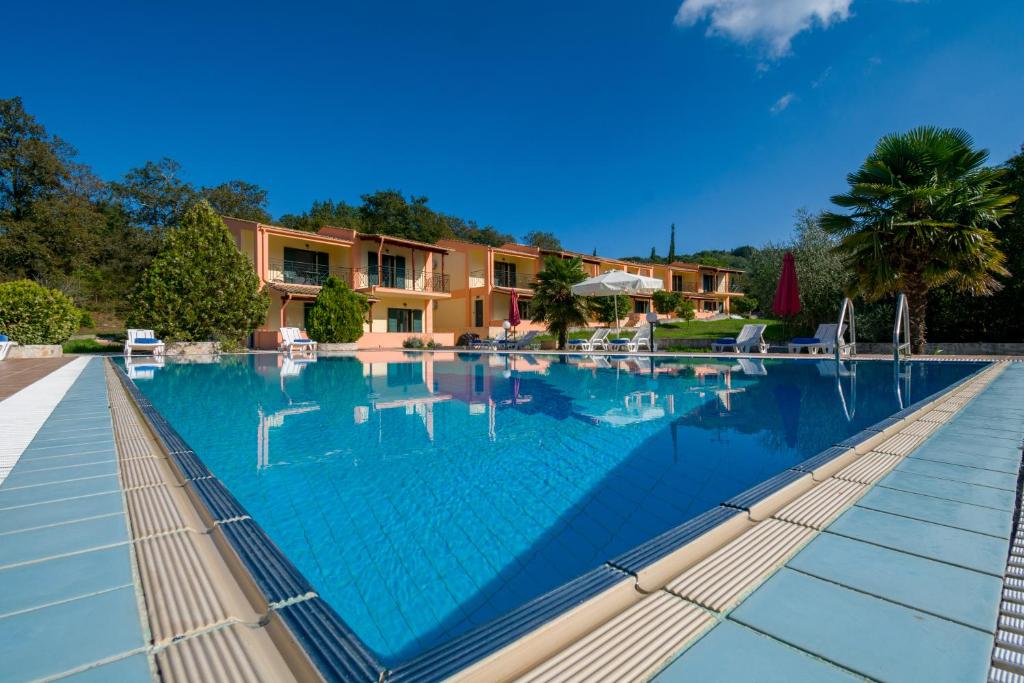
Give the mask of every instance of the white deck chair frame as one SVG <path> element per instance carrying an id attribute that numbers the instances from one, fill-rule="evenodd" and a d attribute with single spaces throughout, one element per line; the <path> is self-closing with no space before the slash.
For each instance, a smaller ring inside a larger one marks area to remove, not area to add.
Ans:
<path id="1" fill-rule="evenodd" d="M 713 352 L 731 351 L 737 353 L 767 353 L 769 346 L 764 339 L 763 335 L 766 328 L 765 324 L 745 324 L 733 343 L 713 343 L 711 347 Z"/>
<path id="2" fill-rule="evenodd" d="M 165 348 L 165 343 L 161 340 L 151 343 L 141 343 L 136 340 L 140 339 L 151 338 L 156 338 L 153 330 L 149 329 L 128 329 L 124 349 L 124 356 L 131 356 L 133 351 L 149 351 L 154 355 L 163 355 Z"/>
<path id="3" fill-rule="evenodd" d="M 839 346 L 841 350 L 849 346 L 843 338 L 847 329 L 845 325 L 837 336 L 838 324 L 829 323 L 819 324 L 814 335 L 820 342 L 814 343 L 796 343 L 790 342 L 787 346 L 789 353 L 799 353 L 803 350 L 807 350 L 808 354 L 816 354 L 820 352 L 828 354 L 834 354 L 838 335 Z"/>
<path id="4" fill-rule="evenodd" d="M 317 342 L 313 341 L 301 341 L 301 329 L 294 327 L 281 327 L 280 331 L 282 338 L 280 350 L 291 354 L 295 349 L 299 349 L 305 352 L 316 353 L 317 349 Z"/>

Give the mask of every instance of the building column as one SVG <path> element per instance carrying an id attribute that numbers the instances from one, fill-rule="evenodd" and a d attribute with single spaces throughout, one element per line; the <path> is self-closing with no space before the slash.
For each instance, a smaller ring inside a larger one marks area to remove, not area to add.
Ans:
<path id="1" fill-rule="evenodd" d="M 281 296 L 281 305 L 279 317 L 279 329 L 287 326 L 287 317 L 286 313 L 287 309 L 287 305 L 290 299 L 288 296 Z"/>

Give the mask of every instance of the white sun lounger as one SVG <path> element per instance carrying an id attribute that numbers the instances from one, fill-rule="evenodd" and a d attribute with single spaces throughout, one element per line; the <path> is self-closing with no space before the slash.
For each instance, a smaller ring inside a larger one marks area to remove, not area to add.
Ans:
<path id="1" fill-rule="evenodd" d="M 296 349 L 306 352 L 315 353 L 317 350 L 317 342 L 303 336 L 299 328 L 293 327 L 281 327 L 280 331 L 282 338 L 280 350 L 290 353 Z"/>
<path id="2" fill-rule="evenodd" d="M 613 350 L 625 350 L 631 352 L 637 352 L 641 347 L 645 347 L 649 352 L 651 349 L 650 339 L 651 337 L 649 325 L 643 325 L 637 329 L 631 338 L 621 338 L 611 340 L 605 343 L 605 348 Z"/>
<path id="3" fill-rule="evenodd" d="M 587 351 L 592 351 L 600 348 L 602 349 L 607 348 L 607 338 L 611 331 L 609 328 L 597 328 L 588 339 L 570 339 L 567 343 L 567 348 L 572 350 Z"/>
<path id="4" fill-rule="evenodd" d="M 17 345 L 17 342 L 12 341 L 5 335 L 0 335 L 0 361 L 4 360 L 8 353 L 10 348 Z"/>
<path id="5" fill-rule="evenodd" d="M 149 351 L 155 355 L 162 355 L 166 346 L 162 340 L 156 338 L 153 330 L 149 329 L 128 329 L 127 336 L 124 347 L 124 355 L 131 356 L 133 351 Z"/>
<path id="6" fill-rule="evenodd" d="M 508 340 L 508 331 L 503 328 L 501 328 L 495 337 L 486 339 L 476 339 L 471 343 L 470 348 L 478 349 L 481 348 L 486 348 L 497 349 Z"/>
<path id="7" fill-rule="evenodd" d="M 713 352 L 732 351 L 738 353 L 767 353 L 769 346 L 762 337 L 767 325 L 762 324 L 745 324 L 736 338 L 721 338 L 715 341 L 711 347 Z"/>
<path id="8" fill-rule="evenodd" d="M 837 336 L 837 324 L 819 324 L 813 338 L 795 338 L 788 343 L 788 353 L 799 353 L 804 350 L 811 354 L 815 354 L 819 352 L 830 354 L 834 353 L 836 340 L 838 335 L 841 352 L 849 347 L 843 339 L 846 329 L 845 325 Z"/>
<path id="9" fill-rule="evenodd" d="M 513 341 L 506 342 L 503 347 L 507 349 L 519 350 L 527 348 L 532 344 L 534 339 L 540 334 L 536 331 L 529 331 L 523 335 L 520 339 Z"/>

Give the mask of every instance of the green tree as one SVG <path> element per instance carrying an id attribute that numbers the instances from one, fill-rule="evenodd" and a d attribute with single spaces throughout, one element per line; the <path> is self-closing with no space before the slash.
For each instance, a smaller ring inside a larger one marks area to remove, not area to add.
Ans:
<path id="1" fill-rule="evenodd" d="M 75 151 L 59 138 L 48 133 L 43 125 L 24 109 L 21 97 L 8 99 L 0 99 L 0 218 L 17 221 L 27 216 L 33 204 L 39 199 L 59 192 L 70 177 L 69 162 Z"/>
<path id="2" fill-rule="evenodd" d="M 67 296 L 58 291 L 46 288 L 30 280 L 20 280 L 0 284 L 0 332 L 21 344 L 61 344 L 66 341 L 79 329 L 82 313 Z"/>
<path id="3" fill-rule="evenodd" d="M 550 254 L 544 260 L 543 270 L 536 275 L 536 282 L 530 284 L 535 292 L 530 309 L 533 322 L 546 324 L 548 331 L 557 336 L 559 349 L 565 349 L 569 328 L 587 325 L 590 308 L 586 298 L 572 293 L 571 286 L 587 278 L 580 258 L 564 259 Z"/>
<path id="4" fill-rule="evenodd" d="M 683 298 L 675 309 L 675 314 L 685 322 L 688 322 L 692 320 L 696 317 L 696 310 L 693 301 Z"/>
<path id="5" fill-rule="evenodd" d="M 1006 169 L 985 167 L 988 151 L 974 149 L 971 137 L 964 130 L 920 127 L 906 133 L 884 136 L 860 168 L 848 176 L 850 191 L 831 198 L 834 204 L 850 212 L 845 214 L 826 212 L 821 219 L 825 230 L 841 239 L 837 249 L 851 273 L 850 289 L 872 301 L 904 290 L 910 307 L 912 349 L 916 353 L 923 353 L 927 334 L 927 292 L 945 285 L 957 291 L 981 295 L 989 294 L 1001 287 L 997 277 L 1007 275 L 1006 258 L 992 229 L 1009 212 L 1016 198 L 1000 185 Z"/>
<path id="6" fill-rule="evenodd" d="M 398 190 L 384 190 L 362 196 L 363 204 L 358 209 L 363 231 L 375 234 L 383 234 L 425 242 L 433 243 L 449 234 L 448 227 L 439 215 L 427 206 L 428 201 L 426 197 L 411 196 L 408 201 Z"/>
<path id="7" fill-rule="evenodd" d="M 546 250 L 557 251 L 561 251 L 563 248 L 559 239 L 552 232 L 538 231 L 530 231 L 523 236 L 524 244 Z"/>
<path id="8" fill-rule="evenodd" d="M 288 214 L 281 216 L 280 221 L 281 225 L 293 229 L 315 232 L 325 226 L 354 229 L 358 230 L 362 228 L 359 208 L 341 201 L 324 200 L 326 201 L 314 201 L 309 211 L 299 214 Z"/>
<path id="9" fill-rule="evenodd" d="M 681 293 L 664 290 L 659 290 L 654 293 L 652 298 L 657 312 L 663 314 L 672 314 L 678 307 L 683 299 Z"/>
<path id="10" fill-rule="evenodd" d="M 238 250 L 230 233 L 222 221 L 204 200 L 188 209 L 179 226 L 168 231 L 158 253 L 142 277 L 132 302 L 133 309 L 128 322 L 131 327 L 153 328 L 160 336 L 179 341 L 198 341 L 217 340 L 232 343 L 240 342 L 265 320 L 269 304 L 268 294 L 260 289 L 259 280 L 248 258 Z"/>
<path id="11" fill-rule="evenodd" d="M 177 161 L 166 157 L 157 162 L 148 161 L 143 166 L 129 170 L 121 181 L 111 183 L 112 192 L 133 223 L 146 229 L 158 231 L 179 224 L 186 210 L 197 200 L 198 194 L 193 186 L 179 177 L 181 166 Z"/>
<path id="12" fill-rule="evenodd" d="M 266 211 L 268 203 L 267 191 L 256 184 L 236 179 L 210 187 L 204 187 L 200 190 L 200 194 L 219 215 L 266 223 L 270 222 L 272 216 Z"/>
<path id="13" fill-rule="evenodd" d="M 671 223 L 671 232 L 667 258 L 667 262 L 670 263 L 674 262 L 676 259 L 676 243 L 675 239 L 676 231 L 676 227 L 674 223 Z"/>
<path id="14" fill-rule="evenodd" d="M 736 297 L 731 300 L 730 307 L 732 312 L 741 315 L 747 315 L 757 310 L 758 302 L 756 298 L 744 295 L 745 296 Z"/>
<path id="15" fill-rule="evenodd" d="M 628 296 L 609 296 L 605 297 L 590 297 L 590 304 L 591 312 L 597 320 L 603 323 L 611 325 L 617 325 L 619 320 L 623 319 L 628 315 L 630 306 L 630 300 Z"/>
<path id="16" fill-rule="evenodd" d="M 821 322 L 833 322 L 837 317 L 842 299 L 846 270 L 842 257 L 835 250 L 838 241 L 823 230 L 818 216 L 800 208 L 796 213 L 793 237 L 788 243 L 764 245 L 752 255 L 745 278 L 744 293 L 765 304 L 768 313 L 779 281 L 783 257 L 787 250 L 793 253 L 796 265 L 802 309 L 796 320 L 799 330 L 810 332 Z"/>
<path id="17" fill-rule="evenodd" d="M 306 330 L 312 339 L 324 343 L 349 343 L 357 341 L 363 334 L 364 319 L 368 308 L 368 302 L 365 296 L 352 290 L 346 283 L 334 276 L 330 276 L 324 283 L 308 315 Z"/>
<path id="18" fill-rule="evenodd" d="M 656 252 L 656 248 L 652 245 L 649 260 L 649 261 L 653 263 L 657 262 L 659 260 L 657 255 Z"/>
<path id="19" fill-rule="evenodd" d="M 965 301 L 965 294 L 947 286 L 934 290 L 929 294 L 928 317 L 929 335 L 941 342 L 1014 342 L 1024 339 L 1024 238 L 1024 208 L 1018 201 L 1014 213 L 1002 219 L 991 228 L 1007 258 L 1006 266 L 1010 276 L 996 276 L 1003 288 L 989 296 L 972 298 Z M 1018 197 L 1024 196 L 1024 146 L 1005 163 L 1006 175 L 1001 179 L 1006 191 Z M 861 326 L 858 317 L 858 333 Z"/>

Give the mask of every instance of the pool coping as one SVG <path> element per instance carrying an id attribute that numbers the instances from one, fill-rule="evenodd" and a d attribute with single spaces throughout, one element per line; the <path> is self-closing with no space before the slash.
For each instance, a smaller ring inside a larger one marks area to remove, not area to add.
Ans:
<path id="1" fill-rule="evenodd" d="M 523 673 L 666 584 L 683 571 L 735 539 L 825 478 L 867 453 L 966 383 L 1000 362 L 988 361 L 973 373 L 708 510 L 487 623 L 394 666 L 386 668 L 298 570 L 127 375 L 123 367 L 111 360 L 110 365 L 172 466 L 204 522 L 220 532 L 214 536 L 222 552 L 246 571 L 256 598 L 280 617 L 291 638 L 323 679 L 354 681 L 433 681 L 455 676 L 467 680 L 494 680 Z"/>

